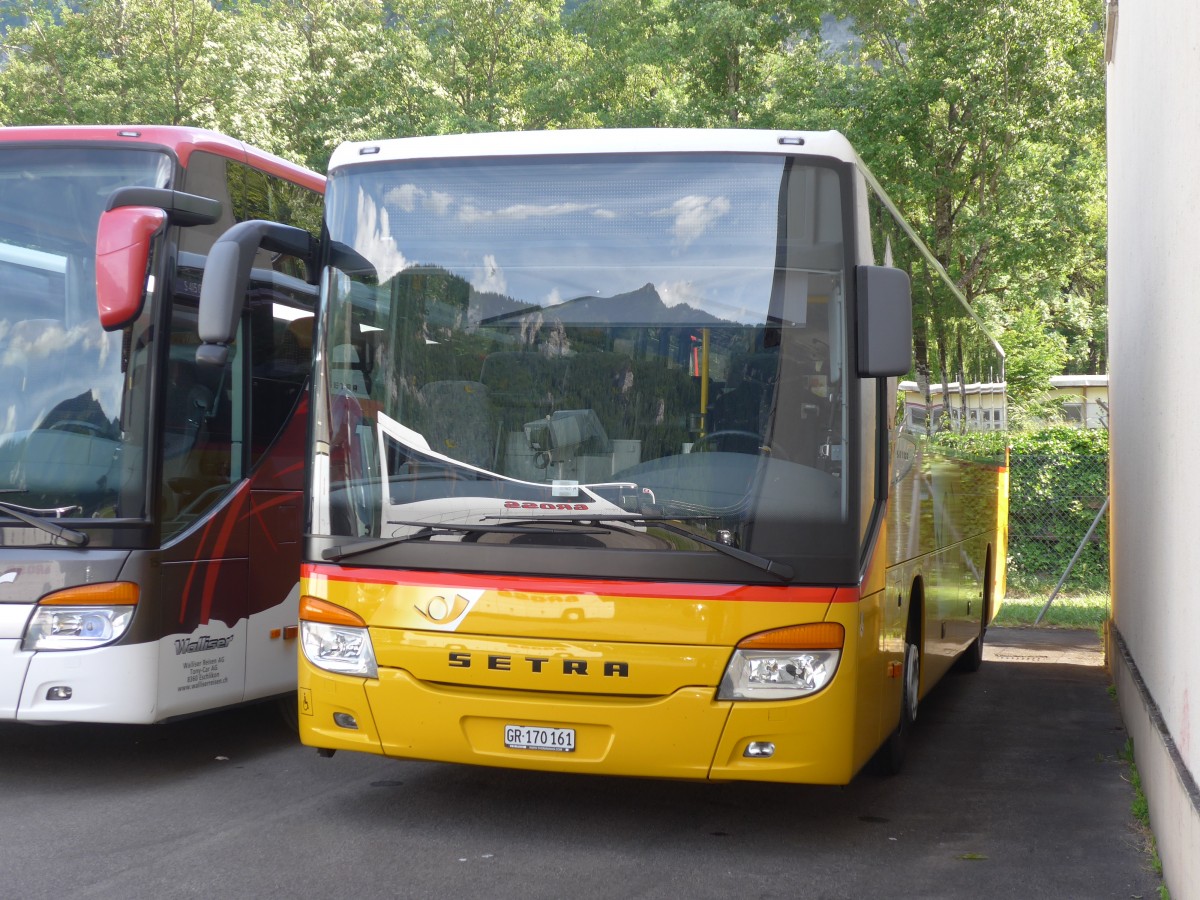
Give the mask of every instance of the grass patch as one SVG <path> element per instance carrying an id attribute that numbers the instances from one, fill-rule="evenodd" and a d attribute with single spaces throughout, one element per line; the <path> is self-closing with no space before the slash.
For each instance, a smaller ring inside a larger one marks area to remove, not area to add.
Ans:
<path id="1" fill-rule="evenodd" d="M 1059 595 L 1050 606 L 1040 624 L 1045 627 L 1097 629 L 1103 626 L 1109 615 L 1109 595 L 1105 593 L 1089 593 L 1070 596 Z M 1049 592 L 1043 597 L 1008 597 L 1002 603 L 994 621 L 997 626 L 1017 627 L 1034 625 L 1049 596 Z"/>
<path id="2" fill-rule="evenodd" d="M 1149 857 L 1152 870 L 1161 880 L 1163 872 L 1161 860 L 1158 853 L 1155 839 L 1150 826 L 1149 810 L 1134 756 L 1132 740 L 1127 740 L 1120 755 L 1123 762 L 1128 766 L 1129 772 L 1128 779 L 1134 791 L 1134 799 L 1131 805 L 1131 812 L 1135 819 Z M 1159 900 L 1169 900 L 1169 893 L 1164 883 L 1159 885 Z"/>

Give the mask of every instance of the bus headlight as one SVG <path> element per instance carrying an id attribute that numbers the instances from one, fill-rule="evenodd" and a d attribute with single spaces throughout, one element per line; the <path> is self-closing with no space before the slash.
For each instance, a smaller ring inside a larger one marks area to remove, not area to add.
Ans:
<path id="1" fill-rule="evenodd" d="M 129 628 L 140 594 L 137 584 L 128 582 L 106 582 L 79 586 L 54 592 L 42 598 L 26 626 L 22 643 L 22 650 L 34 651 L 87 649 L 102 646 L 118 640 Z"/>
<path id="2" fill-rule="evenodd" d="M 327 671 L 376 679 L 378 673 L 372 645 L 367 629 L 304 621 L 300 623 L 302 646 L 306 657 L 312 664 Z"/>
<path id="3" fill-rule="evenodd" d="M 22 649 L 32 651 L 86 649 L 104 645 L 115 641 L 125 633 L 132 619 L 134 606 L 89 607 L 41 606 L 36 609 L 27 626 L 22 644 Z"/>
<path id="4" fill-rule="evenodd" d="M 770 700 L 793 699 L 814 694 L 828 685 L 836 673 L 844 644 L 844 628 L 838 623 L 815 623 L 809 625 L 795 626 L 751 636 L 740 642 L 731 657 L 718 692 L 718 700 Z"/>
<path id="5" fill-rule="evenodd" d="M 300 624 L 301 644 L 305 656 L 314 666 L 334 673 L 371 678 L 379 676 L 369 633 L 364 621 L 357 614 L 324 600 L 306 595 L 300 601 Z"/>

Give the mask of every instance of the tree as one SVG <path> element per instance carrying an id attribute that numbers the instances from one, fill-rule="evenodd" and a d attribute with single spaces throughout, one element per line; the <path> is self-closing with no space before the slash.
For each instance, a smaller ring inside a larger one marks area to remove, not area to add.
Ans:
<path id="1" fill-rule="evenodd" d="M 671 14 L 679 29 L 673 51 L 681 66 L 690 124 L 712 126 L 774 126 L 771 98 L 775 88 L 771 78 L 778 62 L 793 52 L 794 46 L 819 32 L 821 3 L 805 0 L 766 2 L 762 0 L 672 0 Z"/>
<path id="2" fill-rule="evenodd" d="M 25 25 L 11 29 L 0 48 L 0 122 L 162 122 L 209 126 L 321 169 L 342 140 L 460 131 L 579 126 L 723 126 L 844 130 L 974 308 L 1009 347 L 1012 371 L 1022 371 L 1021 354 L 1042 354 L 1014 336 L 1030 309 L 1065 338 L 1063 364 L 1077 372 L 1098 372 L 1106 361 L 1102 0 L 573 0 L 566 14 L 562 0 L 9 0 Z M 917 332 L 919 365 L 947 376 L 957 368 L 960 311 L 952 304 L 927 317 L 947 325 Z M 820 35 L 830 11 L 847 18 L 851 40 L 830 47 Z"/>
<path id="3" fill-rule="evenodd" d="M 592 0 L 581 5 L 566 19 L 566 27 L 578 36 L 583 48 L 576 70 L 572 73 L 576 120 L 582 125 L 613 127 L 664 127 L 684 121 L 685 97 L 678 84 L 678 71 L 682 64 L 673 49 L 677 41 L 678 26 L 673 17 L 671 0 Z"/>
<path id="4" fill-rule="evenodd" d="M 277 0 L 271 3 L 237 0 L 229 5 L 220 53 L 223 76 L 222 103 L 214 109 L 214 126 L 317 169 L 324 169 L 333 149 L 342 141 L 419 134 L 432 130 L 445 107 L 430 76 L 430 52 L 407 23 L 405 14 L 377 0 Z"/>
<path id="5" fill-rule="evenodd" d="M 435 124 L 436 131 L 477 131 L 521 129 L 559 124 L 566 114 L 567 82 L 558 82 L 559 74 L 570 70 L 581 49 L 561 25 L 562 0 L 427 0 L 404 5 L 411 26 L 428 48 L 439 93 L 448 102 L 443 120 Z"/>
<path id="6" fill-rule="evenodd" d="M 1013 339 L 1012 323 L 1025 321 L 1018 311 L 1041 308 L 1054 318 L 1072 292 L 1095 286 L 1095 273 L 1103 252 L 1103 223 L 1095 215 L 1097 197 L 1102 195 L 1102 99 L 1100 9 L 1096 0 L 934 0 L 913 4 L 905 0 L 844 0 L 838 10 L 853 17 L 861 42 L 857 65 L 847 69 L 840 89 L 846 114 L 843 127 L 925 237 L 932 250 L 970 302 L 993 308 L 990 324 L 1000 331 L 1007 320 L 1009 352 L 1017 357 L 1028 349 Z M 936 334 L 931 346 L 944 360 L 950 351 L 947 334 Z"/>
<path id="7" fill-rule="evenodd" d="M 8 124 L 75 123 L 120 123 L 199 124 L 200 113 L 212 100 L 208 53 L 217 32 L 219 14 L 207 0 L 85 0 L 81 3 L 26 1 L 20 6 L 29 24 L 9 32 L 3 46 L 8 59 L 0 80 L 0 101 Z"/>

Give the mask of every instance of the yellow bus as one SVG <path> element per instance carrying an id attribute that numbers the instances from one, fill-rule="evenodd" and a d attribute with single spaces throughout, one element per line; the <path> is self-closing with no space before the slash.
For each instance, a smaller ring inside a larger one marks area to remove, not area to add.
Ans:
<path id="1" fill-rule="evenodd" d="M 966 416 L 967 384 L 990 392 L 989 409 L 1003 408 L 1004 355 L 841 134 L 736 130 L 607 130 L 449 136 L 345 143 L 333 155 L 328 175 L 314 359 L 306 549 L 301 580 L 300 736 L 316 749 L 551 771 L 719 780 L 847 783 L 871 758 L 896 771 L 922 698 L 954 664 L 978 667 L 986 628 L 1003 593 L 1007 511 L 1005 458 L 966 455 L 940 433 L 1003 425 L 1004 417 Z M 202 291 L 202 341 L 227 344 L 222 307 L 243 276 L 253 243 L 241 235 L 211 256 Z M 920 417 L 903 408 L 899 378 L 923 385 Z M 303 239 L 285 227 L 260 223 L 265 242 Z"/>

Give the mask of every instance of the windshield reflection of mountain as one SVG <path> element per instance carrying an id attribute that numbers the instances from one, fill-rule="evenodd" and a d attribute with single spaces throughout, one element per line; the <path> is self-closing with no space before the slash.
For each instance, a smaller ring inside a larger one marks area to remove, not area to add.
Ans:
<path id="1" fill-rule="evenodd" d="M 38 429 L 59 430 L 85 434 L 91 434 L 111 440 L 119 440 L 119 428 L 116 420 L 110 420 L 105 414 L 101 405 L 90 390 L 62 401 L 49 411 L 38 425 Z"/>

